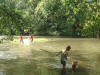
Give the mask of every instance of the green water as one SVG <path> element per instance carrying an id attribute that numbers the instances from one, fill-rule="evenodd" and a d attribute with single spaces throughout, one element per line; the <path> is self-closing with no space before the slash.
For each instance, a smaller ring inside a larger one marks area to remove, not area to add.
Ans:
<path id="1" fill-rule="evenodd" d="M 15 41 L 14 43 L 8 42 L 3 43 L 5 44 L 0 44 L 0 75 L 100 75 L 100 43 L 100 39 L 82 39 L 64 38 L 43 38 L 47 40 L 46 42 L 45 40 L 39 41 L 39 37 L 37 42 L 36 40 L 33 44 L 29 45 L 22 45 L 18 42 Z M 63 71 L 61 67 L 62 67 L 60 63 L 60 56 L 56 56 L 56 52 L 58 52 L 65 48 L 67 45 L 71 45 L 72 47 L 71 51 L 70 52 L 70 58 L 72 59 L 68 59 L 68 60 L 67 64 L 71 65 L 72 61 L 78 60 L 78 67 L 76 73 L 72 73 L 71 70 L 71 68 L 67 68 L 66 71 Z"/>

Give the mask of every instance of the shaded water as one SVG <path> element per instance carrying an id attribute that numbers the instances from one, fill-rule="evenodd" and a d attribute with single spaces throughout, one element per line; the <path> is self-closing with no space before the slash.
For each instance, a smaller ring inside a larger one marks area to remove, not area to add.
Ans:
<path id="1" fill-rule="evenodd" d="M 27 43 L 26 45 L 20 44 L 20 42 L 18 40 L 13 42 L 5 42 L 4 44 L 0 44 L 0 75 L 100 75 L 100 45 L 100 39 L 82 39 L 64 38 L 36 38 L 34 42 L 29 45 Z M 62 70 L 62 67 L 60 63 L 60 56 L 56 56 L 56 52 L 58 52 L 65 48 L 67 45 L 71 45 L 72 47 L 70 54 L 70 58 L 72 59 L 68 59 L 67 65 L 67 69 L 65 70 L 66 71 Z M 76 73 L 72 73 L 70 67 L 72 62 L 74 61 L 77 60 L 79 64 L 78 65 L 77 71 Z"/>

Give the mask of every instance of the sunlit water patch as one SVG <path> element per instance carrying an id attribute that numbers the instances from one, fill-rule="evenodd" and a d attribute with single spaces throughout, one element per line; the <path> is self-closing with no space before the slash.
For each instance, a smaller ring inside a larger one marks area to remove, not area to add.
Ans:
<path id="1" fill-rule="evenodd" d="M 0 59 L 17 59 L 17 56 L 15 52 L 9 51 L 0 51 Z"/>
<path id="2" fill-rule="evenodd" d="M 23 42 L 24 45 L 28 45 L 29 46 L 31 42 L 30 38 L 26 38 L 28 39 L 24 39 Z"/>

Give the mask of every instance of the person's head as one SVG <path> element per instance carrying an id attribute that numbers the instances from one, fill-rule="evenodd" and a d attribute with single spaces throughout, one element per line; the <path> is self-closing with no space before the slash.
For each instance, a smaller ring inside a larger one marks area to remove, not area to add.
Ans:
<path id="1" fill-rule="evenodd" d="M 70 51 L 71 47 L 70 45 L 65 48 L 67 49 L 65 50 Z"/>

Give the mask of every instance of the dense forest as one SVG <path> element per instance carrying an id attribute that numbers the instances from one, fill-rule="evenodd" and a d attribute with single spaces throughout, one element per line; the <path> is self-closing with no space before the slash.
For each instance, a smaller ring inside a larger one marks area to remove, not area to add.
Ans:
<path id="1" fill-rule="evenodd" d="M 77 37 L 94 37 L 100 38 L 100 1 L 98 0 L 0 0 L 0 35 L 21 35 L 19 34 L 28 35 L 29 33 L 33 33 L 34 35 L 53 36 L 60 36 Z"/>

